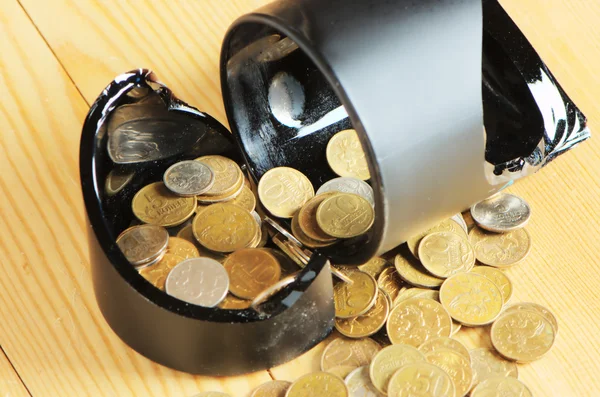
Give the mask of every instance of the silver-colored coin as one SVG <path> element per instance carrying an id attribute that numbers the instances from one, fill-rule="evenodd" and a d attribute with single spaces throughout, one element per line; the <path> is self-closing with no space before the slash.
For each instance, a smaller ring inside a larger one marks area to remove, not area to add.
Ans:
<path id="1" fill-rule="evenodd" d="M 200 258 L 191 258 L 183 261 L 173 268 L 166 279 L 166 292 L 170 295 L 186 302 L 205 307 L 215 307 L 224 299 L 227 294 L 229 287 L 229 277 L 224 267 L 218 261 L 208 258 L 202 257 Z"/>
<path id="2" fill-rule="evenodd" d="M 169 167 L 164 174 L 163 179 L 165 186 L 174 193 L 183 196 L 193 196 L 200 195 L 206 192 L 213 186 L 215 179 L 214 173 L 209 166 L 199 161 L 191 160 L 176 163 Z"/>
<path id="3" fill-rule="evenodd" d="M 451 217 L 452 221 L 453 220 L 460 225 L 463 230 L 468 234 L 468 227 L 461 213 L 458 213 Z"/>
<path id="4" fill-rule="evenodd" d="M 366 199 L 370 204 L 374 206 L 374 192 L 370 185 L 363 181 L 355 178 L 347 177 L 339 177 L 334 179 L 333 179 L 326 182 L 317 190 L 316 195 L 328 192 L 336 191 L 339 192 L 356 194 Z"/>
<path id="5" fill-rule="evenodd" d="M 168 242 L 169 235 L 166 229 L 160 226 L 144 224 L 145 225 L 132 226 L 121 233 L 116 240 L 117 244 L 129 262 L 136 267 L 141 266 L 145 266 L 160 256 L 166 250 Z"/>
<path id="6" fill-rule="evenodd" d="M 375 387 L 372 383 L 369 372 L 369 366 L 364 366 L 357 368 L 348 374 L 344 380 L 349 390 L 349 397 L 380 397 L 384 396 Z"/>
<path id="7" fill-rule="evenodd" d="M 471 207 L 471 214 L 475 222 L 483 229 L 493 232 L 507 232 L 524 227 L 530 219 L 531 213 L 529 205 L 521 198 L 511 194 L 503 193 L 476 204 Z"/>

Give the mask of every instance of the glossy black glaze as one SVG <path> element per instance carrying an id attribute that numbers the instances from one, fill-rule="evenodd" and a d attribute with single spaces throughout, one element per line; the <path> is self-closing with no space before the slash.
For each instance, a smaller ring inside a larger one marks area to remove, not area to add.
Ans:
<path id="1" fill-rule="evenodd" d="M 209 153 L 237 156 L 228 131 L 214 119 L 179 101 L 146 70 L 137 70 L 121 76 L 106 89 L 93 105 L 83 127 L 80 151 L 80 168 L 82 188 L 90 227 L 89 236 L 93 282 L 97 300 L 104 317 L 116 333 L 130 346 L 147 357 L 166 366 L 192 373 L 212 375 L 235 375 L 264 369 L 291 360 L 325 338 L 333 326 L 332 280 L 326 258 L 316 254 L 298 276 L 298 280 L 278 293 L 258 312 L 254 310 L 226 310 L 206 308 L 188 304 L 161 292 L 141 277 L 127 261 L 115 243 L 116 236 L 133 221 L 130 205 L 132 196 L 141 186 L 161 179 L 165 169 L 174 162 Z M 115 132 L 113 125 L 135 125 L 137 130 L 144 131 L 149 122 L 153 129 L 162 122 L 173 135 L 186 129 L 193 138 L 184 139 L 162 159 L 115 165 L 106 151 L 108 135 Z M 105 187 L 105 178 L 117 168 L 128 183 L 117 192 L 109 194 Z M 136 104 L 153 104 L 148 111 L 131 111 L 130 106 Z M 155 94 L 162 100 L 162 108 L 156 107 Z"/>

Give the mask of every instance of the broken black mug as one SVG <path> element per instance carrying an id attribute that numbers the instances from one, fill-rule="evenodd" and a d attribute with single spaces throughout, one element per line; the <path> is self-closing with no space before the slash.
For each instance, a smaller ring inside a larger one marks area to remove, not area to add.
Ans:
<path id="1" fill-rule="evenodd" d="M 265 369 L 293 359 L 324 339 L 333 327 L 334 311 L 329 263 L 357 265 L 406 241 L 409 237 L 462 210 L 543 167 L 554 158 L 590 136 L 584 116 L 565 93 L 536 52 L 496 0 L 393 1 L 283 0 L 266 6 L 233 22 L 224 40 L 221 56 L 221 80 L 225 106 L 232 133 L 210 116 L 178 100 L 150 71 L 139 69 L 118 77 L 107 87 L 92 106 L 83 127 L 80 152 L 81 183 L 87 213 L 94 289 L 101 311 L 113 330 L 131 347 L 156 362 L 182 371 L 212 375 L 233 375 Z M 270 168 L 284 165 L 298 169 L 308 176 L 316 188 L 335 176 L 326 164 L 325 147 L 332 134 L 351 127 L 357 131 L 367 155 L 375 197 L 376 221 L 368 234 L 316 252 L 295 281 L 273 296 L 261 311 L 203 308 L 180 301 L 151 286 L 127 261 L 115 243 L 116 236 L 132 223 L 131 198 L 142 186 L 161 179 L 163 171 L 174 162 L 207 154 L 223 154 L 245 165 L 255 182 Z"/>

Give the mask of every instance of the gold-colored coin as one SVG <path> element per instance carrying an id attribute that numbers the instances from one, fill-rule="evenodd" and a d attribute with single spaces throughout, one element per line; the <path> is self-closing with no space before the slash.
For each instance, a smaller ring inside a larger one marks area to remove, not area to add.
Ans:
<path id="1" fill-rule="evenodd" d="M 319 248 L 328 246 L 333 243 L 327 242 L 323 242 L 315 240 L 306 235 L 301 227 L 299 223 L 299 211 L 292 217 L 291 228 L 292 234 L 304 245 L 309 248 Z"/>
<path id="2" fill-rule="evenodd" d="M 274 380 L 262 384 L 255 389 L 252 393 L 250 397 L 285 397 L 285 394 L 291 385 L 293 383 L 286 381 L 278 380 Z"/>
<path id="3" fill-rule="evenodd" d="M 372 360 L 369 367 L 369 372 L 372 383 L 383 395 L 388 395 L 388 385 L 395 372 L 401 368 L 410 364 L 421 362 L 425 362 L 425 358 L 424 354 L 414 347 L 409 345 L 398 344 L 385 347 L 378 353 L 375 356 Z"/>
<path id="4" fill-rule="evenodd" d="M 482 382 L 474 388 L 470 395 L 472 397 L 533 397 L 532 392 L 527 387 L 527 386 L 517 379 L 510 377 L 507 378 L 503 377 L 495 377 Z"/>
<path id="5" fill-rule="evenodd" d="M 258 232 L 258 226 L 252 215 L 244 209 L 238 206 L 228 203 L 212 204 L 194 218 L 193 225 L 193 232 L 194 236 L 202 245 L 210 250 L 218 252 L 231 252 L 248 246 L 255 238 Z"/>
<path id="6" fill-rule="evenodd" d="M 180 197 L 169 191 L 165 186 L 163 182 L 156 182 L 145 186 L 136 193 L 132 200 L 132 210 L 135 216 L 141 221 L 145 223 L 167 227 L 177 226 L 183 223 L 193 215 L 196 208 L 197 202 L 195 197 Z"/>
<path id="7" fill-rule="evenodd" d="M 470 241 L 474 249 L 477 260 L 487 265 L 500 268 L 509 267 L 523 260 L 529 253 L 531 246 L 531 240 L 529 234 L 524 228 L 505 233 L 497 233 L 487 232 L 475 226 L 471 231 L 469 235 Z"/>
<path id="8" fill-rule="evenodd" d="M 552 325 L 556 335 L 558 332 L 558 322 L 556 318 L 549 309 L 543 306 L 536 303 L 528 302 L 519 302 L 519 303 L 511 305 L 505 308 L 503 314 L 509 313 L 513 311 L 524 310 L 530 310 L 536 312 L 540 314 L 548 320 Z"/>
<path id="9" fill-rule="evenodd" d="M 335 314 L 337 318 L 349 318 L 359 316 L 364 314 L 375 304 L 378 293 L 377 283 L 374 278 L 366 273 L 357 270 L 344 273 L 353 283 L 339 282 L 334 285 L 334 292 Z"/>
<path id="10" fill-rule="evenodd" d="M 153 265 L 140 269 L 139 273 L 148 281 L 160 290 L 164 291 L 166 279 L 170 271 L 179 263 L 186 259 L 186 258 L 170 253 L 166 253 L 160 261 Z"/>
<path id="11" fill-rule="evenodd" d="M 196 257 L 200 257 L 200 253 L 194 244 L 190 242 L 185 239 L 178 237 L 170 237 L 167 247 L 167 253 L 173 254 L 187 259 Z"/>
<path id="12" fill-rule="evenodd" d="M 386 267 L 390 267 L 390 264 L 384 259 L 380 257 L 374 257 L 367 262 L 363 264 L 358 266 L 358 269 L 369 274 L 377 279 L 379 275 L 383 272 Z"/>
<path id="13" fill-rule="evenodd" d="M 503 305 L 502 295 L 498 287 L 491 281 L 485 277 L 474 273 L 459 273 L 447 279 L 442 285 L 440 289 L 440 302 L 453 318 L 464 325 L 471 326 L 477 326 L 489 324 L 495 320 L 501 312 Z"/>
<path id="14" fill-rule="evenodd" d="M 522 362 L 529 362 L 534 361 L 540 358 L 551 349 L 555 339 L 555 333 L 551 323 L 542 314 L 528 310 L 518 310 L 504 314 L 493 323 L 491 330 L 491 336 L 492 344 L 497 351 L 503 356 L 511 360 Z"/>
<path id="15" fill-rule="evenodd" d="M 472 248 L 466 236 L 451 232 L 437 232 L 425 236 L 421 241 L 418 248 L 419 257 L 424 267 L 433 275 L 442 278 L 447 278 L 457 273 L 470 271 L 473 267 L 475 263 L 475 256 Z"/>
<path id="16" fill-rule="evenodd" d="M 473 386 L 474 386 L 488 379 L 496 377 L 509 377 L 518 378 L 518 369 L 516 364 L 504 359 L 491 349 L 485 348 L 478 348 L 470 351 L 471 363 L 473 371 Z"/>
<path id="17" fill-rule="evenodd" d="M 377 283 L 380 289 L 384 290 L 393 302 L 400 292 L 405 289 L 404 285 L 397 272 L 395 268 L 389 267 L 383 270 L 377 279 Z"/>
<path id="18" fill-rule="evenodd" d="M 502 271 L 496 268 L 487 266 L 476 266 L 470 272 L 478 274 L 487 278 L 495 284 L 499 289 L 501 293 L 504 306 L 507 303 L 512 295 L 513 290 L 511 281 Z"/>
<path id="19" fill-rule="evenodd" d="M 245 209 L 250 212 L 254 211 L 256 204 L 256 199 L 251 189 L 245 185 L 242 188 L 241 192 L 235 199 L 231 200 L 231 204 L 237 205 Z"/>
<path id="20" fill-rule="evenodd" d="M 312 239 L 326 243 L 336 241 L 336 238 L 329 235 L 322 230 L 317 221 L 316 216 L 319 205 L 326 199 L 338 193 L 336 192 L 330 192 L 317 195 L 310 200 L 299 210 L 298 214 L 299 218 L 298 217 L 299 226 L 306 235 Z"/>
<path id="21" fill-rule="evenodd" d="M 380 397 L 381 395 L 379 391 L 375 387 L 372 383 L 369 374 L 369 366 L 364 366 L 354 370 L 345 378 L 345 382 L 348 387 L 351 396 L 356 397 Z"/>
<path id="22" fill-rule="evenodd" d="M 329 372 L 333 368 L 344 366 L 354 368 L 354 369 L 369 364 L 377 353 L 381 350 L 381 346 L 376 342 L 369 338 L 358 339 L 336 338 L 326 346 L 321 357 L 321 370 Z"/>
<path id="23" fill-rule="evenodd" d="M 379 291 L 375 304 L 371 309 L 361 316 L 345 319 L 335 318 L 335 328 L 343 335 L 352 338 L 360 338 L 373 335 L 377 332 L 385 325 L 390 309 L 388 299 L 384 292 Z"/>
<path id="24" fill-rule="evenodd" d="M 119 234 L 116 240 L 118 246 L 130 264 L 136 267 L 147 266 L 153 263 L 165 253 L 168 245 L 169 235 L 168 231 L 164 227 L 153 225 L 137 225 L 128 228 Z"/>
<path id="25" fill-rule="evenodd" d="M 342 177 L 351 177 L 363 180 L 370 180 L 370 174 L 366 157 L 356 131 L 352 129 L 337 132 L 329 141 L 326 150 L 326 158 L 329 165 L 336 174 Z"/>
<path id="26" fill-rule="evenodd" d="M 223 254 L 215 252 L 208 250 L 199 244 L 193 234 L 193 225 L 189 224 L 181 229 L 177 234 L 176 237 L 181 238 L 193 244 L 199 252 L 199 257 L 207 257 L 216 260 L 221 263 L 225 260 L 226 256 Z"/>
<path id="27" fill-rule="evenodd" d="M 426 362 L 419 362 L 404 366 L 400 369 L 391 377 L 388 388 L 388 397 L 394 397 L 417 396 L 430 397 L 455 397 L 455 388 L 449 375 L 443 370 L 437 366 Z"/>
<path id="28" fill-rule="evenodd" d="M 260 180 L 258 186 L 258 195 L 261 202 L 268 211 L 275 216 L 282 218 L 290 218 L 308 202 L 314 195 L 314 189 L 309 179 L 302 173 L 295 169 L 287 167 L 278 167 L 270 170 L 265 173 Z"/>
<path id="29" fill-rule="evenodd" d="M 471 387 L 472 379 L 472 370 L 470 360 L 455 351 L 447 349 L 439 349 L 441 350 L 432 351 L 425 354 L 427 362 L 428 362 L 437 366 L 446 372 L 450 377 L 455 388 L 455 395 L 458 397 L 462 397 L 467 394 Z"/>
<path id="30" fill-rule="evenodd" d="M 396 255 L 394 263 L 399 276 L 405 281 L 413 285 L 418 287 L 433 288 L 441 286 L 443 279 L 438 278 L 426 272 L 425 268 L 413 258 L 409 258 L 406 254 L 399 253 L 401 254 Z"/>
<path id="31" fill-rule="evenodd" d="M 422 344 L 418 349 L 426 355 L 429 353 L 441 350 L 451 350 L 463 356 L 470 364 L 471 362 L 471 358 L 468 350 L 462 343 L 455 339 L 447 337 L 439 337 L 430 339 Z"/>
<path id="32" fill-rule="evenodd" d="M 436 337 L 444 336 L 449 337 L 451 332 L 451 319 L 449 315 L 440 303 L 431 299 L 419 298 L 412 298 L 401 302 L 391 310 L 387 323 L 387 330 L 388 336 L 393 344 L 407 344 L 415 347 L 419 346 L 429 339 Z"/>
<path id="33" fill-rule="evenodd" d="M 462 227 L 455 219 L 449 218 L 434 226 L 429 229 L 418 234 L 407 240 L 407 245 L 411 253 L 418 259 L 418 247 L 422 239 L 426 236 L 430 234 L 442 231 L 446 231 L 464 235 L 467 236 L 467 234 Z"/>
<path id="34" fill-rule="evenodd" d="M 374 221 L 374 210 L 370 203 L 362 197 L 354 194 L 346 193 L 340 193 L 326 199 L 320 204 L 317 210 L 317 223 L 325 233 L 331 236 L 341 238 L 349 238 L 358 236 L 367 232 L 371 227 Z"/>
<path id="35" fill-rule="evenodd" d="M 211 204 L 218 203 L 233 201 L 235 199 L 240 196 L 245 186 L 242 179 L 235 187 L 234 190 L 225 194 L 221 195 L 216 195 L 212 196 L 202 195 L 196 196 L 199 204 L 200 205 L 205 207 Z M 201 211 L 199 210 L 196 212 L 198 213 Z"/>
<path id="36" fill-rule="evenodd" d="M 317 396 L 322 397 L 349 397 L 349 392 L 347 387 L 342 379 L 336 376 L 326 372 L 315 372 L 303 376 L 298 379 L 291 385 L 286 393 L 285 397 L 313 397 Z"/>
<path id="37" fill-rule="evenodd" d="M 430 290 L 421 288 L 406 288 L 397 295 L 393 302 L 393 307 L 397 306 L 399 303 L 409 299 L 414 298 L 418 295 L 425 293 L 432 290 Z"/>
<path id="38" fill-rule="evenodd" d="M 247 248 L 237 250 L 228 256 L 224 263 L 224 267 L 228 274 L 230 281 L 229 288 L 230 292 L 239 298 L 244 299 L 254 299 L 261 292 L 278 281 L 281 274 L 281 269 L 277 259 L 266 250 L 251 248 Z"/>
<path id="39" fill-rule="evenodd" d="M 355 368 L 351 366 L 339 366 L 332 368 L 327 371 L 327 372 L 336 376 L 342 379 L 345 379 L 351 372 L 355 370 Z"/>
<path id="40" fill-rule="evenodd" d="M 232 294 L 228 294 L 218 305 L 219 309 L 240 310 L 249 308 L 252 302 L 251 300 L 247 300 L 238 298 Z"/>
<path id="41" fill-rule="evenodd" d="M 435 301 L 439 302 L 439 291 L 435 290 L 426 290 L 428 291 L 423 291 L 415 295 L 414 298 L 422 298 L 431 299 Z"/>
<path id="42" fill-rule="evenodd" d="M 235 191 L 243 181 L 243 174 L 237 163 L 230 159 L 219 155 L 211 155 L 198 158 L 196 160 L 208 165 L 211 169 L 215 177 L 214 185 L 206 192 L 201 196 L 215 196 L 226 195 Z"/>

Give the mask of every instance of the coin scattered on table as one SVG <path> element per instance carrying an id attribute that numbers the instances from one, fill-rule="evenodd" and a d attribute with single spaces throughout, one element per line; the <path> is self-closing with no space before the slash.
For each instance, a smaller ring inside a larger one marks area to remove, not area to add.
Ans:
<path id="1" fill-rule="evenodd" d="M 470 360 L 461 354 L 455 351 L 447 349 L 438 349 L 424 354 L 428 363 L 433 364 L 440 368 L 448 374 L 454 386 L 455 392 L 455 396 L 461 397 L 466 395 L 471 388 L 473 375 Z"/>
<path id="2" fill-rule="evenodd" d="M 337 338 L 328 344 L 324 350 L 321 357 L 321 370 L 329 372 L 334 368 L 341 366 L 350 367 L 350 371 L 362 366 L 368 365 L 373 359 L 376 354 L 381 350 L 381 346 L 370 338 L 355 339 Z"/>
<path id="3" fill-rule="evenodd" d="M 229 279 L 227 273 L 221 264 L 214 260 L 207 258 L 191 258 L 183 261 L 173 268 L 170 272 L 166 280 L 166 292 L 170 295 L 186 302 L 205 307 L 214 307 L 220 303 L 226 296 L 229 286 Z"/>
<path id="4" fill-rule="evenodd" d="M 433 275 L 440 278 L 447 278 L 457 273 L 470 271 L 473 267 L 475 263 L 475 256 L 472 248 L 468 240 L 465 236 L 451 232 L 435 232 L 424 237 L 419 244 L 418 251 L 419 257 L 424 267 Z"/>
<path id="5" fill-rule="evenodd" d="M 334 172 L 342 177 L 353 177 L 362 180 L 366 180 L 370 179 L 370 175 L 367 160 L 358 136 L 357 131 L 349 129 L 338 132 L 329 140 L 326 150 L 326 157 L 330 167 Z"/>
<path id="6" fill-rule="evenodd" d="M 443 231 L 450 232 L 467 235 L 467 233 L 457 221 L 451 218 L 446 220 L 445 220 L 427 230 L 416 235 L 411 238 L 407 240 L 407 245 L 411 253 L 418 259 L 418 248 L 421 241 L 424 237 L 430 234 Z"/>
<path id="7" fill-rule="evenodd" d="M 443 336 L 449 337 L 451 333 L 451 318 L 441 304 L 431 299 L 421 298 L 412 298 L 401 302 L 396 305 L 391 312 L 387 324 L 387 334 L 393 344 L 406 344 L 417 347 L 429 339 L 436 337 Z"/>
<path id="8" fill-rule="evenodd" d="M 471 393 L 471 397 L 533 397 L 532 392 L 527 387 L 527 386 L 517 379 L 510 377 L 496 377 L 485 380 L 475 387 Z"/>
<path id="9" fill-rule="evenodd" d="M 558 322 L 556 318 L 550 310 L 541 305 L 535 303 L 529 302 L 521 302 L 509 306 L 504 310 L 503 314 L 509 313 L 513 311 L 522 310 L 528 310 L 536 312 L 540 314 L 550 322 L 553 327 L 556 335 L 558 331 Z"/>
<path id="10" fill-rule="evenodd" d="M 380 274 L 377 279 L 377 283 L 380 289 L 384 290 L 393 302 L 404 287 L 405 288 L 403 283 L 398 274 L 395 268 L 391 267 L 386 267 Z"/>
<path id="11" fill-rule="evenodd" d="M 370 310 L 360 316 L 349 318 L 335 318 L 335 328 L 343 335 L 352 338 L 361 338 L 372 335 L 379 331 L 385 324 L 389 315 L 390 307 L 388 300 L 384 292 L 380 292 L 377 296 L 376 302 Z"/>
<path id="12" fill-rule="evenodd" d="M 496 268 L 487 266 L 476 266 L 470 272 L 481 275 L 487 278 L 491 281 L 498 287 L 500 291 L 502 296 L 503 304 L 506 305 L 510 299 L 513 291 L 512 287 L 512 283 L 508 277 L 500 270 Z"/>
<path id="13" fill-rule="evenodd" d="M 479 326 L 489 324 L 495 320 L 501 312 L 503 305 L 502 295 L 498 287 L 486 277 L 472 273 L 459 273 L 447 279 L 442 285 L 440 289 L 440 299 L 441 303 L 451 316 L 454 319 L 464 325 L 471 326 Z"/>
<path id="14" fill-rule="evenodd" d="M 470 351 L 469 354 L 471 358 L 471 364 L 473 371 L 473 386 L 474 386 L 488 379 L 496 377 L 509 377 L 518 378 L 518 369 L 516 364 L 504 359 L 491 349 L 485 348 L 478 348 Z"/>
<path id="15" fill-rule="evenodd" d="M 286 393 L 286 397 L 312 397 L 316 396 L 329 397 L 349 397 L 349 392 L 347 387 L 343 380 L 337 376 L 326 372 L 314 372 L 303 376 L 293 382 Z"/>
<path id="16" fill-rule="evenodd" d="M 434 288 L 441 286 L 444 280 L 428 273 L 424 267 L 413 258 L 409 258 L 404 252 L 400 254 L 396 255 L 394 263 L 398 274 L 403 280 L 417 287 Z"/>
<path id="17" fill-rule="evenodd" d="M 395 345 L 387 346 L 377 353 L 370 363 L 369 372 L 372 383 L 381 393 L 388 395 L 388 386 L 393 375 L 399 370 L 405 366 L 420 362 L 425 362 L 425 356 L 416 348 L 409 345 L 397 344 Z"/>
<path id="18" fill-rule="evenodd" d="M 450 350 L 455 352 L 463 356 L 470 364 L 471 362 L 471 358 L 468 350 L 462 343 L 455 339 L 448 337 L 438 337 L 429 339 L 420 346 L 418 349 L 426 355 L 429 353 L 442 350 Z"/>
<path id="19" fill-rule="evenodd" d="M 528 233 L 524 228 L 501 234 L 488 232 L 478 228 L 473 228 L 469 235 L 470 241 L 475 251 L 476 259 L 482 263 L 494 267 L 503 268 L 511 266 L 523 260 L 529 253 L 531 246 L 531 240 Z"/>
<path id="20" fill-rule="evenodd" d="M 455 397 L 455 388 L 451 378 L 444 370 L 437 366 L 426 362 L 416 362 L 404 366 L 394 373 L 389 382 L 388 389 L 388 396 L 393 397 L 402 397 L 416 393 L 419 395 L 431 397 Z"/>
<path id="21" fill-rule="evenodd" d="M 369 274 L 377 279 L 378 276 L 382 273 L 385 268 L 391 266 L 385 259 L 376 256 L 372 258 L 367 262 L 363 264 L 358 266 L 358 269 Z"/>
<path id="22" fill-rule="evenodd" d="M 369 366 L 363 366 L 353 370 L 353 371 L 346 376 L 345 381 L 350 393 L 350 397 L 380 397 L 381 395 L 379 391 L 375 387 L 372 383 L 369 374 Z"/>
<path id="23" fill-rule="evenodd" d="M 471 215 L 478 226 L 489 231 L 504 233 L 524 227 L 530 219 L 531 213 L 529 205 L 521 198 L 512 194 L 500 193 L 471 207 Z"/>
<path id="24" fill-rule="evenodd" d="M 163 177 L 163 181 L 166 187 L 175 194 L 182 196 L 193 196 L 200 195 L 208 191 L 214 185 L 215 177 L 210 167 L 201 162 L 192 160 L 186 160 L 172 165 L 166 170 Z"/>

